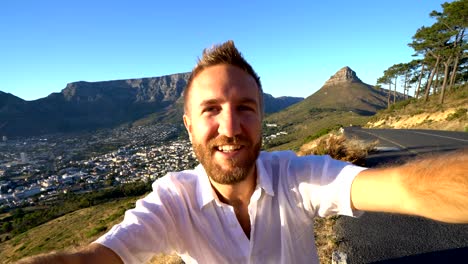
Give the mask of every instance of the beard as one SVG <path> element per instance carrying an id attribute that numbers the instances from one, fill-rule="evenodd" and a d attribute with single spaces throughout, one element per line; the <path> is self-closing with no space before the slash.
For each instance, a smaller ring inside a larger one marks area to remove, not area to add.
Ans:
<path id="1" fill-rule="evenodd" d="M 246 179 L 249 174 L 254 168 L 256 160 L 260 152 L 262 141 L 260 136 L 258 141 L 254 143 L 244 136 L 236 136 L 231 138 L 223 136 L 212 139 L 205 145 L 194 143 L 193 146 L 194 153 L 204 168 L 208 176 L 217 183 L 222 184 L 233 184 L 241 182 Z M 216 146 L 225 145 L 227 144 L 239 144 L 247 149 L 247 155 L 245 156 L 240 155 L 227 160 L 228 165 L 228 169 L 223 169 L 223 167 L 214 160 L 213 156 L 216 151 Z"/>

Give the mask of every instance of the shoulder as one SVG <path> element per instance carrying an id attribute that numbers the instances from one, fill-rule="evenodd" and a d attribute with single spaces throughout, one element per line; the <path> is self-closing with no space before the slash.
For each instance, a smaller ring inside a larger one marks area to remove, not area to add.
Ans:
<path id="1" fill-rule="evenodd" d="M 168 173 L 164 176 L 158 179 L 153 183 L 153 187 L 158 186 L 165 186 L 167 187 L 175 185 L 184 185 L 193 183 L 197 181 L 198 181 L 198 174 L 196 170 L 192 169 L 193 170 L 187 170 L 176 172 L 170 172 Z"/>
<path id="2" fill-rule="evenodd" d="M 183 193 L 189 193 L 194 192 L 199 180 L 199 176 L 196 170 L 185 170 L 178 172 L 170 172 L 164 176 L 156 180 L 152 185 L 153 193 L 156 193 L 160 195 L 170 195 L 172 194 L 179 195 Z"/>
<path id="3" fill-rule="evenodd" d="M 261 152 L 258 161 L 261 165 L 266 168 L 272 166 L 286 167 L 290 169 L 301 168 L 305 166 L 311 166 L 324 165 L 329 163 L 332 159 L 327 155 L 321 156 L 315 155 L 301 156 L 297 156 L 296 152 L 290 151 L 275 151 L 273 152 Z"/>
<path id="4" fill-rule="evenodd" d="M 292 151 L 275 151 L 271 152 L 261 151 L 259 157 L 258 156 L 258 161 L 264 164 L 270 164 L 273 162 L 279 163 L 283 163 L 295 158 L 297 158 L 297 155 Z"/>
<path id="5" fill-rule="evenodd" d="M 156 180 L 152 185 L 152 191 L 144 197 L 138 200 L 135 208 L 129 211 L 128 217 L 129 221 L 136 222 L 141 221 L 142 218 L 146 219 L 150 222 L 176 223 L 178 218 L 184 218 L 190 208 L 196 208 L 197 202 L 197 175 L 192 171 L 184 171 L 180 172 L 171 172 Z"/>
<path id="6" fill-rule="evenodd" d="M 298 156 L 292 151 L 276 151 L 274 152 L 262 152 L 259 157 L 257 164 L 260 173 L 263 173 L 271 177 L 276 178 L 276 177 L 283 178 L 289 182 L 293 182 L 298 181 L 298 182 L 309 181 L 314 178 L 319 179 L 324 176 L 331 177 L 338 175 L 345 168 L 357 167 L 350 163 L 333 159 L 327 155 L 316 155 Z"/>

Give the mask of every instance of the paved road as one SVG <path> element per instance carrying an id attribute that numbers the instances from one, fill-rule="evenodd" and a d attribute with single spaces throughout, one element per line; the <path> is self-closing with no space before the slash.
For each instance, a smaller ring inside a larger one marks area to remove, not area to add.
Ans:
<path id="1" fill-rule="evenodd" d="M 424 130 L 392 129 L 363 129 L 359 127 L 349 127 L 344 129 L 346 137 L 351 138 L 356 138 L 367 141 L 378 141 L 379 153 L 372 153 L 367 160 L 367 166 L 371 167 L 382 164 L 386 164 L 395 162 L 400 163 L 411 157 L 427 153 L 437 153 L 454 150 L 462 148 L 468 148 L 468 133 L 463 132 Z"/>
<path id="2" fill-rule="evenodd" d="M 349 264 L 360 263 L 468 263 L 468 225 L 454 225 L 441 223 L 416 217 L 376 213 L 367 213 L 358 219 L 342 217 L 337 222 L 337 233 L 342 242 L 339 247 L 340 251 L 347 253 Z M 354 137 L 365 140 L 379 140 L 378 147 L 384 151 L 371 154 L 367 161 L 369 167 L 381 165 L 383 163 L 401 163 L 413 156 L 428 153 L 449 151 L 468 147 L 468 133 L 456 132 L 419 130 L 363 129 L 354 127 L 345 129 L 345 136 Z"/>

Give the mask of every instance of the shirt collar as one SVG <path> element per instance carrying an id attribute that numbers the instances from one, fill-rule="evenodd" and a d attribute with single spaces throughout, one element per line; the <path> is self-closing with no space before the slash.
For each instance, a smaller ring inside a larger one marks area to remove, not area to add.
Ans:
<path id="1" fill-rule="evenodd" d="M 200 164 L 194 169 L 198 179 L 196 191 L 197 191 L 197 198 L 198 204 L 200 209 L 215 199 L 215 194 L 207 175 L 205 170 L 201 164 Z"/>
<path id="2" fill-rule="evenodd" d="M 212 187 L 207 174 L 203 166 L 200 164 L 194 169 L 198 178 L 197 187 L 197 199 L 200 210 L 206 205 L 214 200 L 216 196 L 215 192 Z M 271 175 L 269 176 L 260 158 L 261 154 L 256 161 L 257 177 L 257 184 L 256 188 L 260 188 L 264 190 L 269 196 L 274 196 L 274 192 L 272 186 L 272 182 Z"/>

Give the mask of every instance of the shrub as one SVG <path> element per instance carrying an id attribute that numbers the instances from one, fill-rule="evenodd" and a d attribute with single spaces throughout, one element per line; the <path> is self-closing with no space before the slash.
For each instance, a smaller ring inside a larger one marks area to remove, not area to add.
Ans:
<path id="1" fill-rule="evenodd" d="M 458 119 L 462 119 L 466 118 L 467 110 L 466 108 L 460 108 L 455 111 L 455 112 L 448 115 L 446 119 L 448 121 L 450 121 Z"/>
<path id="2" fill-rule="evenodd" d="M 315 134 L 307 136 L 304 140 L 304 143 L 306 143 L 321 137 L 328 134 L 333 131 L 336 131 L 342 127 L 343 126 L 339 124 L 331 127 L 325 128 L 323 128 L 316 132 Z"/>
<path id="3" fill-rule="evenodd" d="M 393 111 L 405 108 L 408 105 L 417 101 L 414 99 L 406 99 L 408 100 L 400 101 L 391 105 L 389 109 L 391 110 L 389 111 Z"/>
<path id="4" fill-rule="evenodd" d="M 107 227 L 105 226 L 100 226 L 96 227 L 87 232 L 86 235 L 88 238 L 92 237 L 102 232 L 107 230 Z"/>
<path id="5" fill-rule="evenodd" d="M 311 154 L 316 155 L 329 155 L 335 159 L 351 162 L 358 165 L 365 165 L 365 159 L 368 153 L 373 150 L 377 142 L 365 143 L 361 141 L 355 140 L 349 140 L 343 135 L 338 135 L 330 134 L 316 140 L 315 145 L 309 148 L 302 148 L 298 155 L 307 155 Z"/>

